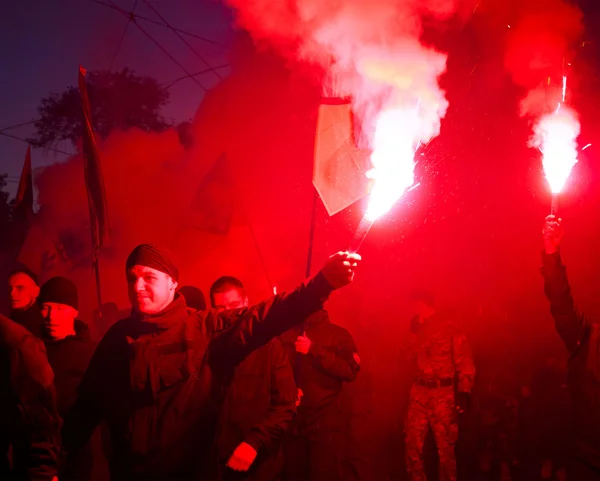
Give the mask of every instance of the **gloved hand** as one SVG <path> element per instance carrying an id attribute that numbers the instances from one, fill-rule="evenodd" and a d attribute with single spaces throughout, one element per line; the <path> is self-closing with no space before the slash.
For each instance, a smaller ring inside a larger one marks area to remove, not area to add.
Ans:
<path id="1" fill-rule="evenodd" d="M 468 392 L 460 392 L 456 394 L 455 401 L 458 412 L 461 414 L 465 412 L 470 408 L 471 402 L 471 394 Z"/>

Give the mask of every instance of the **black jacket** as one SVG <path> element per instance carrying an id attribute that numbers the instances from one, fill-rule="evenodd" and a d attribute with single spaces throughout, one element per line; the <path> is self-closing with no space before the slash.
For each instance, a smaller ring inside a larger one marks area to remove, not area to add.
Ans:
<path id="1" fill-rule="evenodd" d="M 57 390 L 59 413 L 63 418 L 74 403 L 77 397 L 77 390 L 83 378 L 96 347 L 96 343 L 91 338 L 87 324 L 79 320 L 75 320 L 75 335 L 61 340 L 52 340 L 45 337 L 43 338 L 49 363 L 54 373 L 56 392 Z"/>
<path id="2" fill-rule="evenodd" d="M 58 473 L 58 455 L 60 420 L 57 410 L 52 371 L 48 363 L 42 343 L 23 327 L 0 315 L 0 449 L 0 479 L 49 481 Z M 13 468 L 10 472 L 8 460 L 8 448 L 12 445 Z"/>
<path id="3" fill-rule="evenodd" d="M 225 375 L 253 351 L 292 326 L 302 322 L 312 313 L 320 309 L 331 289 L 323 275 L 319 275 L 288 294 L 281 294 L 251 308 L 226 312 L 228 328 L 214 335 L 209 341 L 199 314 L 189 314 L 183 298 L 178 295 L 170 306 L 158 315 L 141 317 L 134 316 L 115 323 L 100 342 L 80 387 L 78 399 L 66 418 L 63 433 L 64 448 L 72 451 L 84 445 L 99 422 L 107 420 L 113 450 L 110 462 L 112 479 L 197 479 L 206 465 L 204 457 L 209 454 L 214 439 Z"/>
<path id="4" fill-rule="evenodd" d="M 360 361 L 354 341 L 350 333 L 346 329 L 330 323 L 327 311 L 321 310 L 315 314 L 302 326 L 290 330 L 283 335 L 282 339 L 292 361 L 296 382 L 303 394 L 298 409 L 298 424 L 301 430 L 304 425 L 310 425 L 322 418 L 337 418 L 342 422 L 344 413 L 342 394 L 343 383 L 353 381 L 360 369 Z M 295 349 L 295 341 L 304 331 L 312 343 L 308 355 L 298 354 Z"/>
<path id="5" fill-rule="evenodd" d="M 224 467 L 235 449 L 240 443 L 245 442 L 254 448 L 258 454 L 245 479 L 268 480 L 276 478 L 283 465 L 279 450 L 281 436 L 288 430 L 296 413 L 297 389 L 289 359 L 279 339 L 273 339 L 266 345 L 253 352 L 235 368 L 231 382 L 227 386 L 225 398 L 221 411 L 217 442 L 220 467 Z"/>
<path id="6" fill-rule="evenodd" d="M 44 322 L 40 306 L 36 301 L 32 306 L 25 310 L 12 310 L 10 317 L 14 322 L 23 326 L 31 333 L 38 338 L 42 338 L 44 334 L 43 328 Z"/>
<path id="7" fill-rule="evenodd" d="M 63 419 L 75 402 L 77 397 L 78 388 L 82 380 L 95 349 L 95 343 L 91 340 L 87 324 L 79 320 L 75 320 L 75 335 L 67 337 L 61 340 L 54 340 L 43 337 L 49 363 L 54 373 L 54 380 L 57 396 L 59 413 Z M 84 449 L 71 458 L 63 460 L 64 464 L 61 468 L 60 480 L 71 480 L 84 481 L 90 479 L 93 467 L 92 447 L 88 444 Z"/>
<path id="8" fill-rule="evenodd" d="M 558 332 L 570 354 L 568 366 L 568 385 L 572 396 L 577 455 L 585 461 L 600 469 L 600 326 L 592 322 L 582 314 L 576 311 L 570 289 L 565 268 L 558 253 L 551 255 L 544 254 L 542 272 L 545 282 L 545 292 L 551 304 L 551 312 Z"/>

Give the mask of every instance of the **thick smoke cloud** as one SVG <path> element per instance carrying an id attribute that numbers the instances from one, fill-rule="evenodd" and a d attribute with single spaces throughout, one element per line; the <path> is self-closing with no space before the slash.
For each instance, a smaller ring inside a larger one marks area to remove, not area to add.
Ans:
<path id="1" fill-rule="evenodd" d="M 514 20 L 511 24 L 505 50 L 504 64 L 514 83 L 524 88 L 527 92 L 520 105 L 520 112 L 523 117 L 535 118 L 554 111 L 562 96 L 562 76 L 568 75 L 570 62 L 573 52 L 583 33 L 582 13 L 575 4 L 562 0 L 526 0 L 515 3 Z"/>
<path id="2" fill-rule="evenodd" d="M 455 15 L 469 10 L 469 2 L 454 0 L 378 0 L 367 2 L 361 0 L 339 1 L 308 0 L 284 1 L 256 1 L 227 0 L 237 11 L 239 25 L 250 32 L 258 43 L 272 45 L 289 58 L 319 65 L 325 72 L 324 90 L 326 94 L 351 98 L 357 115 L 368 138 L 368 142 L 372 143 L 375 124 L 381 111 L 389 109 L 418 107 L 420 120 L 417 137 L 424 143 L 439 134 L 441 120 L 447 111 L 448 103 L 437 81 L 446 70 L 446 55 L 421 42 L 424 18 L 439 21 L 449 20 Z"/>

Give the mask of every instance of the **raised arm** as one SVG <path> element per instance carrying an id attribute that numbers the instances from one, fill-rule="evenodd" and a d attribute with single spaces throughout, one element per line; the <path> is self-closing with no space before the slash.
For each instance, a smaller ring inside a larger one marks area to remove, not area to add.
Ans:
<path id="1" fill-rule="evenodd" d="M 561 259 L 559 249 L 563 234 L 561 220 L 548 215 L 543 231 L 544 240 L 543 265 L 541 272 L 544 278 L 544 291 L 550 302 L 551 313 L 553 317 L 557 331 L 569 352 L 573 353 L 589 334 L 590 330 L 590 322 L 580 313 L 576 311 L 565 269 Z"/>
<path id="2" fill-rule="evenodd" d="M 312 314 L 320 310 L 331 292 L 352 282 L 355 269 L 360 259 L 360 255 L 340 252 L 329 258 L 321 271 L 313 278 L 303 283 L 291 292 L 277 295 L 268 300 L 246 309 L 225 312 L 223 325 L 228 327 L 214 336 L 209 347 L 209 360 L 211 364 L 220 366 L 236 364 L 240 362 L 254 350 L 296 325 L 302 323 Z"/>

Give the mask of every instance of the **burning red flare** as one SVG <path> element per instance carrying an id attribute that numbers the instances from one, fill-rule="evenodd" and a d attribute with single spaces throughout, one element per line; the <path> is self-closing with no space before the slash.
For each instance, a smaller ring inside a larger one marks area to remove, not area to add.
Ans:
<path id="1" fill-rule="evenodd" d="M 541 150 L 543 155 L 542 163 L 545 175 L 553 194 L 560 194 L 573 167 L 577 162 L 577 145 L 576 140 L 580 131 L 580 125 L 575 111 L 561 104 L 556 112 L 542 116 L 534 127 L 534 134 L 531 144 Z"/>
<path id="2" fill-rule="evenodd" d="M 373 167 L 366 175 L 374 180 L 365 217 L 368 221 L 373 222 L 380 216 L 389 210 L 414 183 L 414 153 L 419 141 L 419 128 L 420 122 L 417 109 L 397 109 L 382 112 L 377 120 L 373 142 L 373 151 L 371 155 L 371 160 Z"/>

